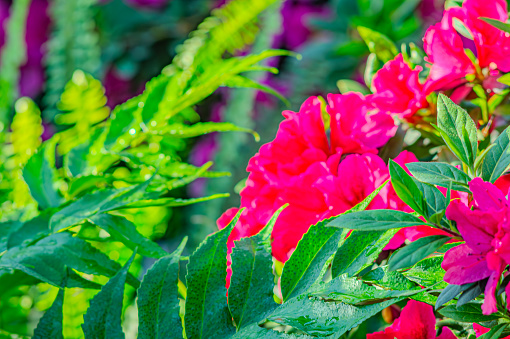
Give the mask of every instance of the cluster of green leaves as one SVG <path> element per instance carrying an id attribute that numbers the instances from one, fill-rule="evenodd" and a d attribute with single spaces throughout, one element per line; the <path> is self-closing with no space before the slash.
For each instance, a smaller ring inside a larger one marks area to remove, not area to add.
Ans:
<path id="1" fill-rule="evenodd" d="M 69 79 L 55 104 L 55 121 L 63 127 L 50 139 L 41 144 L 41 112 L 29 98 L 17 100 L 11 130 L 2 149 L 7 164 L 2 164 L 2 188 L 7 198 L 0 211 L 0 283 L 5 294 L 24 286 L 48 284 L 59 290 L 56 301 L 43 318 L 35 333 L 36 337 L 62 337 L 62 330 L 56 332 L 47 325 L 62 324 L 62 307 L 74 290 L 99 292 L 87 312 L 83 329 L 86 337 L 110 337 L 110 333 L 120 328 L 125 281 L 133 290 L 139 287 L 140 312 L 140 335 L 152 338 L 155 330 L 163 337 L 174 330 L 175 321 L 169 324 L 164 316 L 157 320 L 162 323 L 154 329 L 151 318 L 155 300 L 161 303 L 162 315 L 170 303 L 152 294 L 159 288 L 167 292 L 170 284 L 177 290 L 177 268 L 184 243 L 171 257 L 155 242 L 142 234 L 134 221 L 137 212 L 146 208 L 182 206 L 226 196 L 218 194 L 192 199 L 176 198 L 172 191 L 200 177 L 219 177 L 229 173 L 209 171 L 210 163 L 198 168 L 182 161 L 181 153 L 192 138 L 211 132 L 248 132 L 258 139 L 256 132 L 230 123 L 200 122 L 194 108 L 219 87 L 242 87 L 272 90 L 244 77 L 244 72 L 277 70 L 259 66 L 259 62 L 269 57 L 291 54 L 282 50 L 269 50 L 240 57 L 231 56 L 233 52 L 252 42 L 258 26 L 257 17 L 277 0 L 234 1 L 216 10 L 180 48 L 180 53 L 171 64 L 147 84 L 143 93 L 114 108 L 110 115 L 101 83 L 83 69 L 77 69 L 82 41 L 75 41 L 74 33 L 87 36 L 92 33 L 85 21 L 90 20 L 90 1 L 57 1 L 53 10 L 60 15 L 49 59 L 67 58 L 65 64 L 53 66 L 54 75 Z M 136 277 L 141 266 L 132 263 L 140 260 L 140 256 L 160 259 L 141 284 Z M 71 20 L 59 10 L 73 13 L 84 20 Z M 125 265 L 124 248 L 135 254 Z M 80 6 L 88 9 L 83 13 L 75 13 Z M 167 270 L 169 276 L 158 281 Z M 49 93 L 58 92 L 56 86 Z M 56 68 L 67 68 L 64 73 Z M 122 251 L 115 245 L 122 244 Z"/>
<path id="2" fill-rule="evenodd" d="M 377 231 L 381 232 L 415 226 L 424 225 L 444 231 L 447 235 L 428 236 L 415 241 L 395 252 L 388 260 L 388 271 L 401 273 L 409 278 L 409 274 L 416 274 L 411 280 L 431 289 L 425 292 L 424 300 L 435 306 L 441 315 L 462 323 L 481 323 L 492 328 L 489 337 L 504 331 L 508 317 L 504 309 L 489 316 L 483 315 L 481 311 L 481 303 L 487 279 L 474 283 L 463 285 L 450 285 L 443 281 L 444 271 L 441 267 L 445 251 L 463 243 L 454 223 L 445 217 L 445 212 L 451 199 L 452 190 L 470 194 L 469 183 L 472 178 L 480 177 L 485 181 L 493 183 L 501 176 L 510 165 L 510 158 L 508 150 L 510 143 L 508 128 L 503 131 L 497 139 L 484 150 L 479 149 L 476 125 L 467 112 L 441 93 L 438 99 L 437 129 L 449 149 L 462 163 L 461 169 L 446 163 L 432 162 L 409 163 L 407 168 L 411 175 L 394 162 L 390 161 L 390 173 L 392 185 L 400 198 L 416 212 L 412 213 L 389 210 L 378 210 L 364 211 L 342 215 L 327 224 L 331 226 L 365 232 Z M 437 187 L 447 188 L 446 197 Z M 503 288 L 508 282 L 504 281 L 500 283 Z M 501 325 L 495 326 L 499 321 L 504 321 Z M 456 241 L 447 244 L 451 240 Z"/>

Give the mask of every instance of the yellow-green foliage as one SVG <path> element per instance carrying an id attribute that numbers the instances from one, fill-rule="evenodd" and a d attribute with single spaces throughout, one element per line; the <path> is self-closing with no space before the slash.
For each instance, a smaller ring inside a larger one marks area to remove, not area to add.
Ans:
<path id="1" fill-rule="evenodd" d="M 61 154 L 65 154 L 75 147 L 89 140 L 94 130 L 94 126 L 108 117 L 109 113 L 109 108 L 105 107 L 107 99 L 104 94 L 104 89 L 98 80 L 80 70 L 76 70 L 71 79 L 66 86 L 57 107 L 62 112 L 55 117 L 56 124 L 70 126 L 70 127 L 60 133 L 60 141 L 58 151 Z"/>
<path id="2" fill-rule="evenodd" d="M 40 110 L 34 102 L 29 98 L 24 97 L 15 102 L 15 115 L 11 127 L 11 145 L 13 154 L 9 162 L 9 166 L 12 174 L 12 200 L 17 207 L 22 207 L 29 203 L 32 199 L 29 193 L 28 188 L 22 178 L 22 169 L 28 160 L 37 150 L 41 144 L 41 137 L 43 130 Z"/>

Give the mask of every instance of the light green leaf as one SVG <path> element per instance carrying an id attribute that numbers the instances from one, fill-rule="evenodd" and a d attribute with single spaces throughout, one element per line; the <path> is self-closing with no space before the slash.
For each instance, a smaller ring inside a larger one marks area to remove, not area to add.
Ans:
<path id="1" fill-rule="evenodd" d="M 187 267 L 186 279 L 187 283 L 187 296 L 185 306 L 186 313 L 184 317 L 185 331 L 187 338 L 210 338 L 234 334 L 235 329 L 232 323 L 232 317 L 228 309 L 226 284 L 227 266 L 227 240 L 231 231 L 237 222 L 242 211 L 240 211 L 227 227 L 207 237 L 190 257 Z"/>
<path id="2" fill-rule="evenodd" d="M 133 223 L 123 217 L 107 214 L 97 214 L 88 219 L 93 223 L 105 230 L 115 239 L 123 243 L 132 250 L 138 247 L 138 253 L 149 257 L 160 258 L 169 254 L 161 248 L 158 244 L 140 234 Z"/>
<path id="3" fill-rule="evenodd" d="M 437 256 L 435 257 L 427 258 L 420 261 L 417 264 L 407 271 L 403 272 L 404 276 L 410 280 L 415 282 L 422 286 L 428 287 L 432 287 L 440 289 L 446 287 L 447 283 L 443 281 L 445 271 L 442 269 L 441 264 L 443 260 L 443 256 Z"/>
<path id="4" fill-rule="evenodd" d="M 399 211 L 391 210 L 367 210 L 369 211 L 358 212 L 341 215 L 328 222 L 327 226 L 365 231 L 384 231 L 390 229 L 424 225 L 425 223 L 418 218 L 411 214 Z"/>
<path id="5" fill-rule="evenodd" d="M 361 37 L 365 42 L 369 48 L 370 52 L 376 54 L 379 59 L 384 63 L 388 62 L 395 57 L 399 53 L 394 43 L 386 36 L 380 33 L 363 26 L 358 26 L 357 29 Z"/>
<path id="6" fill-rule="evenodd" d="M 290 102 L 283 96 L 275 90 L 267 86 L 261 84 L 255 81 L 244 76 L 236 75 L 228 79 L 227 79 L 223 86 L 231 88 L 251 88 L 259 90 L 273 95 L 282 101 L 286 106 L 290 106 Z"/>
<path id="7" fill-rule="evenodd" d="M 427 162 L 417 162 L 406 164 L 406 166 L 415 178 L 423 182 L 447 188 L 449 187 L 450 181 L 452 184 L 452 189 L 455 190 L 470 193 L 468 184 L 471 179 L 468 175 L 451 165 L 445 163 Z"/>
<path id="8" fill-rule="evenodd" d="M 124 295 L 124 289 L 129 268 L 136 254 L 136 250 L 129 260 L 117 274 L 112 278 L 108 282 L 92 300 L 86 314 L 84 316 L 84 322 L 82 326 L 86 338 L 100 338 L 123 339 L 125 336 L 122 330 L 121 321 L 122 307 Z"/>
<path id="9" fill-rule="evenodd" d="M 509 324 L 507 323 L 505 324 L 499 324 L 490 329 L 490 331 L 484 334 L 479 337 L 481 339 L 497 339 L 501 338 L 502 334 Z"/>
<path id="10" fill-rule="evenodd" d="M 413 266 L 419 261 L 425 258 L 437 250 L 448 241 L 452 238 L 441 235 L 435 235 L 421 238 L 404 247 L 392 255 L 388 263 L 390 271 Z"/>
<path id="11" fill-rule="evenodd" d="M 438 101 L 438 109 L 437 126 L 441 135 L 449 148 L 460 160 L 472 168 L 474 165 L 477 152 L 477 130 L 473 120 L 464 109 L 457 105 L 450 99 L 443 94 L 439 94 Z"/>
<path id="12" fill-rule="evenodd" d="M 509 148 L 510 144 L 510 129 L 506 128 L 499 136 L 496 140 L 493 147 L 489 150 L 483 161 L 482 166 L 481 178 L 485 181 L 493 183 L 501 176 L 510 165 L 510 152 Z"/>
<path id="13" fill-rule="evenodd" d="M 495 27 L 505 32 L 510 33 L 510 24 L 508 23 L 502 22 L 502 21 L 491 18 L 485 17 L 480 17 L 479 19 L 488 23 L 494 27 Z"/>
<path id="14" fill-rule="evenodd" d="M 190 138 L 199 136 L 215 132 L 244 132 L 252 134 L 256 141 L 260 140 L 259 134 L 250 129 L 237 126 L 229 122 L 223 122 L 219 123 L 215 122 L 202 122 L 200 123 L 196 123 L 192 125 L 176 124 L 172 124 L 164 127 L 160 132 L 171 137 L 180 138 Z"/>
<path id="15" fill-rule="evenodd" d="M 62 198 L 54 187 L 54 182 L 56 181 L 55 164 L 55 143 L 57 139 L 55 138 L 45 143 L 42 149 L 31 157 L 23 169 L 23 178 L 27 184 L 30 190 L 30 193 L 37 202 L 42 210 L 53 207 L 58 207 L 62 202 Z"/>
<path id="16" fill-rule="evenodd" d="M 179 314 L 180 309 L 178 295 L 178 278 L 180 257 L 188 239 L 184 238 L 178 248 L 171 254 L 161 258 L 155 262 L 145 275 L 137 292 L 138 296 L 137 302 L 139 323 L 138 332 L 138 338 L 145 339 L 182 338 L 182 323 Z"/>

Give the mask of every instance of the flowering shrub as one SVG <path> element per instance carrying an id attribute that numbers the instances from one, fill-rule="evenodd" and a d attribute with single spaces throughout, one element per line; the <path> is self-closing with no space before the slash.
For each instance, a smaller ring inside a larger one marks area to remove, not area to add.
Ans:
<path id="1" fill-rule="evenodd" d="M 215 11 L 181 47 L 173 62 L 147 84 L 142 94 L 110 109 L 101 83 L 82 69 L 74 71 L 55 104 L 55 122 L 62 128 L 43 142 L 40 110 L 30 98 L 21 98 L 11 103 L 19 78 L 0 75 L 6 95 L 1 107 L 15 110 L 6 144 L 2 148 L 2 188 L 9 200 L 0 205 L 0 283 L 6 295 L 31 287 L 48 290 L 54 299 L 35 327 L 34 338 L 62 338 L 74 291 L 89 292 L 77 337 L 94 338 L 124 338 L 122 324 L 137 323 L 138 338 L 387 338 L 410 339 L 497 338 L 509 336 L 510 250 L 509 200 L 510 132 L 505 116 L 510 104 L 510 28 L 506 1 L 465 0 L 459 7 L 449 2 L 441 20 L 424 32 L 423 50 L 413 44 L 403 44 L 401 51 L 384 35 L 361 25 L 357 30 L 370 51 L 364 76 L 368 88 L 336 94 L 306 98 L 298 112 L 285 110 L 274 140 L 262 146 L 249 162 L 239 207 L 230 208 L 217 220 L 219 230 L 209 235 L 190 256 L 183 256 L 186 239 L 170 254 L 137 227 L 137 220 L 166 207 L 176 207 L 219 198 L 221 194 L 191 199 L 179 199 L 174 191 L 198 178 L 225 176 L 223 172 L 210 171 L 210 162 L 198 168 L 181 160 L 191 138 L 212 132 L 248 132 L 259 138 L 254 131 L 226 122 L 198 122 L 195 109 L 219 87 L 248 88 L 278 93 L 244 75 L 251 71 L 276 71 L 259 63 L 267 58 L 296 56 L 286 50 L 266 50 L 260 53 L 237 52 L 253 41 L 259 15 L 277 1 L 233 0 Z M 125 1 L 136 7 L 164 8 L 168 1 Z M 136 322 L 123 301 L 127 293 L 136 294 Z M 12 36 L 4 59 L 21 69 L 14 57 Z M 17 2 L 15 19 L 28 10 L 28 1 Z M 156 259 L 147 271 L 142 273 L 141 257 Z M 286 43 L 302 45 L 302 40 Z"/>

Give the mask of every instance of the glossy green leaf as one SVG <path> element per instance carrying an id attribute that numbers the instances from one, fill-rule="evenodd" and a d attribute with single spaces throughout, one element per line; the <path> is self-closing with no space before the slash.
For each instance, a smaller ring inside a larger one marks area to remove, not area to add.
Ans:
<path id="1" fill-rule="evenodd" d="M 399 211 L 391 210 L 369 210 L 361 212 L 357 212 L 341 215 L 328 222 L 327 226 L 333 227 L 350 229 L 364 231 L 384 231 L 390 229 L 424 225 L 425 223 L 418 218 L 411 214 Z"/>
<path id="2" fill-rule="evenodd" d="M 290 326 L 300 330 L 309 335 L 322 337 L 334 334 L 336 338 L 340 336 L 369 318 L 386 308 L 402 299 L 397 298 L 370 305 L 356 306 L 343 303 L 331 302 L 327 302 L 313 298 L 309 298 L 305 296 L 301 296 L 287 301 L 273 313 L 268 319 L 277 323 Z"/>
<path id="3" fill-rule="evenodd" d="M 119 264 L 112 260 L 85 241 L 75 237 L 68 233 L 57 233 L 49 236 L 28 247 L 15 247 L 7 251 L 0 259 L 0 267 L 16 269 L 43 281 L 59 287 L 64 277 L 65 267 L 67 266 L 83 273 L 107 276 L 114 276 L 120 268 Z M 139 281 L 129 274 L 128 281 L 133 286 L 138 287 Z"/>
<path id="4" fill-rule="evenodd" d="M 188 338 L 208 338 L 231 335 L 235 330 L 227 303 L 226 277 L 227 273 L 227 240 L 231 231 L 239 219 L 241 210 L 227 227 L 207 237 L 190 257 L 187 267 L 186 279 L 187 283 L 187 296 L 185 306 L 186 313 L 184 317 L 185 333 Z"/>
<path id="5" fill-rule="evenodd" d="M 443 281 L 444 276 L 445 272 L 442 268 L 441 265 L 443 258 L 438 256 L 424 259 L 420 261 L 414 266 L 410 270 L 403 272 L 404 276 L 409 279 L 417 283 L 422 286 L 429 287 L 433 287 L 438 289 L 446 287 L 447 283 Z"/>
<path id="6" fill-rule="evenodd" d="M 328 260 L 337 250 L 340 240 L 345 236 L 343 232 L 334 228 L 325 227 L 331 219 L 320 222 L 310 227 L 299 242 L 291 256 L 284 266 L 281 278 L 281 289 L 284 302 L 292 297 L 304 293 L 319 277 L 324 266 Z M 342 216 L 350 215 L 354 212 L 364 211 L 374 198 L 387 183 L 385 182 L 361 202 L 349 210 L 342 214 Z"/>
<path id="7" fill-rule="evenodd" d="M 376 54 L 379 59 L 385 63 L 393 59 L 398 53 L 398 51 L 394 43 L 385 35 L 366 27 L 358 26 L 357 29 L 361 37 L 365 42 L 369 48 L 370 52 Z"/>
<path id="8" fill-rule="evenodd" d="M 8 249 L 8 239 L 13 236 L 13 235 L 18 233 L 17 231 L 24 225 L 22 222 L 16 221 L 6 221 L 8 222 L 4 222 L 0 223 L 0 253 Z"/>
<path id="9" fill-rule="evenodd" d="M 156 243 L 140 234 L 134 224 L 125 218 L 119 216 L 107 214 L 97 214 L 88 219 L 93 223 L 97 225 L 106 231 L 115 239 L 123 243 L 131 249 L 138 248 L 138 253 L 149 257 L 158 258 L 168 255 L 169 254 Z"/>
<path id="10" fill-rule="evenodd" d="M 470 193 L 468 184 L 471 179 L 469 176 L 460 170 L 453 166 L 445 163 L 429 162 L 417 162 L 406 164 L 406 166 L 413 175 L 414 177 L 423 182 L 443 187 L 448 188 L 451 181 L 453 190 L 461 191 Z"/>
<path id="11" fill-rule="evenodd" d="M 53 215 L 50 221 L 50 227 L 54 232 L 62 230 L 77 224 L 96 214 L 118 209 L 141 200 L 150 198 L 155 200 L 160 194 L 156 192 L 146 192 L 151 180 L 148 180 L 140 184 L 130 187 L 119 189 L 107 189 L 98 191 L 84 196 L 72 203 Z"/>
<path id="12" fill-rule="evenodd" d="M 421 238 L 404 247 L 392 255 L 388 263 L 390 271 L 413 266 L 418 262 L 436 251 L 444 244 L 451 239 L 450 237 L 441 235 L 435 235 Z"/>
<path id="13" fill-rule="evenodd" d="M 63 339 L 63 313 L 64 297 L 65 289 L 63 288 L 58 290 L 58 292 L 56 297 L 50 308 L 46 311 L 41 319 L 40 319 L 36 328 L 34 331 L 33 339 L 45 339 L 49 338 L 56 339 Z M 67 285 L 65 279 L 64 279 L 63 286 Z"/>
<path id="14" fill-rule="evenodd" d="M 371 303 L 384 300 L 390 298 L 407 297 L 422 292 L 422 289 L 406 290 L 379 289 L 373 286 L 363 283 L 363 281 L 353 277 L 349 277 L 346 273 L 339 276 L 326 283 L 322 282 L 315 286 L 309 294 L 315 296 L 328 300 L 340 301 L 349 304 L 356 304 L 369 301 Z"/>
<path id="15" fill-rule="evenodd" d="M 501 338 L 504 331 L 508 326 L 510 324 L 506 323 L 503 323 L 505 324 L 499 324 L 490 329 L 490 331 L 484 334 L 479 337 L 481 339 L 497 339 Z"/>
<path id="16" fill-rule="evenodd" d="M 136 250 L 128 261 L 117 274 L 108 281 L 97 295 L 93 298 L 87 311 L 84 317 L 84 322 L 82 326 L 86 338 L 100 338 L 123 339 L 125 336 L 122 330 L 121 321 L 122 307 L 124 295 L 124 288 L 128 274 L 128 270 L 136 254 Z"/>
<path id="17" fill-rule="evenodd" d="M 437 312 L 444 316 L 460 322 L 467 322 L 471 323 L 475 322 L 479 323 L 480 322 L 489 321 L 499 319 L 500 316 L 497 313 L 489 315 L 482 315 L 481 304 L 477 303 L 469 303 L 459 307 L 453 305 L 447 306 Z"/>
<path id="18" fill-rule="evenodd" d="M 499 136 L 494 143 L 494 146 L 488 151 L 482 164 L 481 178 L 485 181 L 493 183 L 501 176 L 510 165 L 510 148 L 509 150 L 510 142 L 510 129 L 506 128 Z"/>
<path id="19" fill-rule="evenodd" d="M 398 231 L 397 229 L 393 229 L 386 231 L 376 231 L 368 232 L 358 231 L 354 230 L 338 249 L 333 260 L 332 267 L 332 276 L 336 277 L 342 274 L 346 273 L 350 276 L 357 274 L 367 267 L 373 264 L 374 260 L 376 260 L 380 253 Z"/>
<path id="20" fill-rule="evenodd" d="M 416 183 L 410 175 L 399 165 L 395 161 L 391 160 L 389 162 L 389 170 L 391 179 L 391 183 L 395 191 L 400 199 L 415 211 L 424 216 L 427 216 L 427 210 L 425 205 L 425 201 L 422 193 Z"/>
<path id="21" fill-rule="evenodd" d="M 289 334 L 281 332 L 275 330 L 262 327 L 257 324 L 252 324 L 242 329 L 230 338 L 237 339 L 261 339 L 259 338 L 268 339 L 310 339 L 314 338 L 305 334 Z"/>
<path id="22" fill-rule="evenodd" d="M 30 244 L 30 243 L 50 234 L 49 226 L 49 222 L 51 215 L 50 211 L 45 211 L 38 216 L 34 218 L 23 223 L 21 227 L 14 232 L 9 235 L 7 243 L 7 249 L 17 246 Z"/>
<path id="23" fill-rule="evenodd" d="M 397 271 L 389 271 L 388 267 L 387 265 L 381 266 L 365 274 L 361 279 L 368 282 L 381 287 L 385 289 L 400 290 L 411 290 L 418 286 L 408 279 L 401 273 Z"/>
<path id="24" fill-rule="evenodd" d="M 161 258 L 155 262 L 145 275 L 137 292 L 138 296 L 137 300 L 139 325 L 138 328 L 138 338 L 145 339 L 182 338 L 182 323 L 179 314 L 180 309 L 178 295 L 178 278 L 180 257 L 188 239 L 186 237 L 176 250 L 171 254 Z"/>
<path id="25" fill-rule="evenodd" d="M 437 126 L 441 135 L 449 148 L 460 160 L 469 166 L 473 167 L 477 153 L 477 130 L 473 120 L 464 109 L 457 105 L 450 99 L 441 93 L 438 98 L 438 109 Z"/>
<path id="26" fill-rule="evenodd" d="M 53 207 L 58 207 L 62 202 L 62 198 L 58 192 L 54 187 L 54 182 L 56 181 L 55 160 L 55 145 L 56 139 L 52 139 L 44 144 L 43 148 L 29 159 L 23 170 L 23 178 L 27 184 L 30 190 L 30 193 L 37 202 L 42 210 Z"/>
<path id="27" fill-rule="evenodd" d="M 273 264 L 271 248 L 271 235 L 273 227 L 277 219 L 283 208 L 280 208 L 273 216 L 264 229 L 257 234 L 249 238 L 243 238 L 236 242 L 231 256 L 232 264 L 232 273 L 228 295 L 228 305 L 238 331 L 247 326 L 253 323 L 257 323 L 262 320 L 272 312 L 278 305 L 274 302 L 273 291 L 274 285 Z"/>

